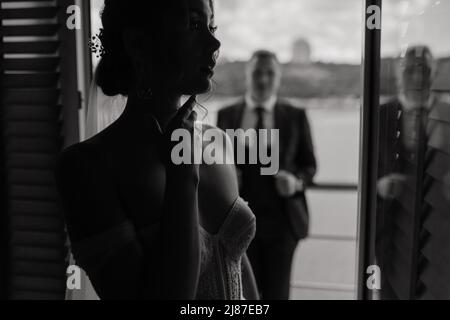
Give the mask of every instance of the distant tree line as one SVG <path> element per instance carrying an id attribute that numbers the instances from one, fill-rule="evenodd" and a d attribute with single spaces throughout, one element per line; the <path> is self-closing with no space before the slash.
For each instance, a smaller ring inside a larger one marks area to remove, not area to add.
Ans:
<path id="1" fill-rule="evenodd" d="M 357 97 L 361 95 L 361 65 L 326 63 L 319 62 L 307 65 L 289 63 L 283 65 L 283 74 L 281 90 L 281 95 L 289 97 L 300 98 L 341 97 L 346 97 L 350 96 Z M 218 65 L 214 79 L 214 91 L 215 95 L 224 96 L 239 96 L 244 94 L 245 90 L 245 62 L 228 62 Z M 394 95 L 397 91 L 396 70 L 397 58 L 387 58 L 382 60 L 381 67 L 381 94 L 386 96 Z M 446 90 L 450 91 L 450 58 L 439 59 L 438 66 L 438 76 L 436 87 L 439 91 Z"/>

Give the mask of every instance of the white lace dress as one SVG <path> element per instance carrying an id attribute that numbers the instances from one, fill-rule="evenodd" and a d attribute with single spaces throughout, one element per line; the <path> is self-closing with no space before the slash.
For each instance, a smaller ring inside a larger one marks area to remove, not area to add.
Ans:
<path id="1" fill-rule="evenodd" d="M 242 198 L 238 198 L 233 205 L 218 233 L 213 235 L 200 227 L 200 239 L 201 265 L 196 300 L 244 300 L 243 292 L 241 266 L 242 258 L 255 235 L 256 229 L 256 219 L 250 208 Z M 100 272 L 103 267 L 109 263 L 113 263 L 117 251 L 134 241 L 138 241 L 151 252 L 158 248 L 160 229 L 158 223 L 137 231 L 131 222 L 128 221 L 107 231 L 72 245 L 74 256 L 80 267 Z"/>
<path id="2" fill-rule="evenodd" d="M 234 204 L 225 222 L 216 235 L 212 235 L 200 227 L 202 244 L 201 253 L 202 258 L 201 271 L 197 293 L 197 299 L 202 300 L 239 300 L 243 299 L 241 263 L 242 258 L 255 235 L 256 228 L 255 217 L 246 203 L 242 198 L 238 198 Z"/>

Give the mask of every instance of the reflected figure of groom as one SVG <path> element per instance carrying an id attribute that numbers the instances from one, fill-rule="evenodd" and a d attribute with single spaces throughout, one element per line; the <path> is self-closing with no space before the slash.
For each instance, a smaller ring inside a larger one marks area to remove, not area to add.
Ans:
<path id="1" fill-rule="evenodd" d="M 261 50 L 254 53 L 246 67 L 247 93 L 239 103 L 222 109 L 218 116 L 218 127 L 225 131 L 229 129 L 257 129 L 279 129 L 279 141 L 272 141 L 269 137 L 263 141 L 248 139 L 236 143 L 245 143 L 247 152 L 254 143 L 259 147 L 265 146 L 271 150 L 274 143 L 278 143 L 280 171 L 274 176 L 261 175 L 261 164 L 237 164 L 241 194 L 244 199 L 248 201 L 257 219 L 257 227 L 256 236 L 248 250 L 248 255 L 253 268 L 262 300 L 289 300 L 291 268 L 295 250 L 299 241 L 307 237 L 308 231 L 308 212 L 304 189 L 311 183 L 316 171 L 316 162 L 309 123 L 305 112 L 278 98 L 282 70 L 276 55 L 269 51 Z"/>

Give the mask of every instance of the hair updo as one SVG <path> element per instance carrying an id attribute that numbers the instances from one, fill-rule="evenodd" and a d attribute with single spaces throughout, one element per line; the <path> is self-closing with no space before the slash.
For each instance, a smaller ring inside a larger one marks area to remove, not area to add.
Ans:
<path id="1" fill-rule="evenodd" d="M 105 0 L 104 8 L 101 13 L 101 19 L 103 26 L 99 36 L 103 50 L 102 57 L 97 68 L 96 75 L 96 83 L 106 95 L 111 96 L 120 94 L 126 96 L 128 95 L 131 88 L 136 79 L 136 75 L 131 57 L 128 54 L 123 41 L 123 31 L 130 27 L 144 28 L 147 31 L 152 41 L 157 47 L 167 45 L 168 43 L 167 39 L 163 39 L 163 21 L 169 17 L 173 21 L 180 23 L 186 22 L 188 17 L 187 4 L 187 0 L 162 0 L 158 1 L 148 0 Z"/>

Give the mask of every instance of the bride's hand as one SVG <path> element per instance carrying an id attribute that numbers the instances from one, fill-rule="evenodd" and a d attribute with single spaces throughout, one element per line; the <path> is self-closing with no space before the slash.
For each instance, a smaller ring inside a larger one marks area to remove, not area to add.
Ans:
<path id="1" fill-rule="evenodd" d="M 180 108 L 175 116 L 170 120 L 163 133 L 163 152 L 166 166 L 171 169 L 180 169 L 184 171 L 186 170 L 195 174 L 198 175 L 198 164 L 193 164 L 194 154 L 194 144 L 193 140 L 198 138 L 195 127 L 195 123 L 197 119 L 197 113 L 193 110 L 196 104 L 196 96 L 191 96 L 184 105 Z M 178 164 L 174 161 L 172 152 L 175 147 L 185 140 L 176 141 L 172 141 L 172 136 L 175 131 L 180 129 L 188 131 L 191 138 L 190 144 L 183 143 L 184 148 L 182 152 L 186 152 L 192 161 L 188 163 Z"/>

